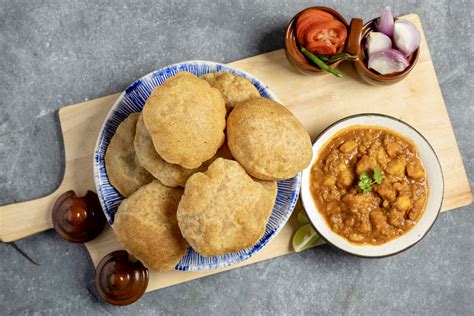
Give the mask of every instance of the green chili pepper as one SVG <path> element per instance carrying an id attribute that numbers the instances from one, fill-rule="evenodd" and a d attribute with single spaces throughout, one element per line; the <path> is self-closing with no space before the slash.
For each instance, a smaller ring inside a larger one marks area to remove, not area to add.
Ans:
<path id="1" fill-rule="evenodd" d="M 323 61 L 319 58 L 307 50 L 303 47 L 299 48 L 303 54 L 322 70 L 323 70 L 332 74 L 337 77 L 342 77 L 342 74 L 337 71 L 329 66 Z"/>
<path id="2" fill-rule="evenodd" d="M 330 62 L 334 62 L 339 60 L 348 59 L 355 59 L 355 56 L 351 55 L 347 53 L 341 53 L 343 54 L 339 54 L 331 56 L 320 56 L 322 55 L 317 56 L 318 58 L 327 63 Z"/>

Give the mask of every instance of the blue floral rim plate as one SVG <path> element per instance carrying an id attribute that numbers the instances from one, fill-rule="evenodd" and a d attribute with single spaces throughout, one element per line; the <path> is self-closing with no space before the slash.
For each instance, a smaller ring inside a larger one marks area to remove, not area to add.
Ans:
<path id="1" fill-rule="evenodd" d="M 119 124 L 132 113 L 141 111 L 153 89 L 161 84 L 167 79 L 174 76 L 177 72 L 187 71 L 199 76 L 209 73 L 223 71 L 246 78 L 257 88 L 261 96 L 280 102 L 273 92 L 263 83 L 254 77 L 240 70 L 214 62 L 202 61 L 189 61 L 168 66 L 160 70 L 155 71 L 143 77 L 132 84 L 123 92 L 112 107 L 103 124 L 96 144 L 93 163 L 96 188 L 101 205 L 108 222 L 112 225 L 114 221 L 114 217 L 119 205 L 124 198 L 114 188 L 109 182 L 106 171 L 104 158 L 109 143 Z M 271 239 L 275 237 L 288 220 L 297 201 L 301 185 L 301 172 L 293 178 L 278 182 L 278 193 L 275 205 L 266 227 L 265 234 L 253 247 L 244 249 L 240 251 L 220 256 L 205 257 L 198 254 L 190 247 L 185 255 L 174 268 L 180 271 L 202 271 L 223 268 L 244 261 L 262 249 Z"/>

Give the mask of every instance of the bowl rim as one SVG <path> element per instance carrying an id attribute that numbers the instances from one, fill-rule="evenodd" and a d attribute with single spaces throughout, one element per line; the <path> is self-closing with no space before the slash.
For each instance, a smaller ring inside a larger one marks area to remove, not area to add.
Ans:
<path id="1" fill-rule="evenodd" d="M 300 62 L 296 59 L 292 49 L 293 49 L 306 60 L 307 59 L 303 55 L 293 43 L 296 43 L 296 23 L 299 16 L 305 11 L 315 9 L 323 11 L 329 13 L 339 20 L 346 28 L 349 35 L 349 25 L 343 15 L 336 10 L 329 7 L 323 6 L 312 6 L 304 9 L 295 14 L 290 20 L 286 28 L 285 35 L 285 51 L 289 58 L 300 67 L 301 67 L 307 71 L 318 74 L 326 74 L 327 72 L 313 65 L 308 62 L 304 64 Z M 332 68 L 336 68 L 344 60 L 337 60 L 339 61 L 330 62 L 326 64 Z M 348 39 L 346 41 L 342 47 L 342 52 L 346 51 L 347 47 Z M 292 50 L 288 47 L 291 46 Z"/>
<path id="2" fill-rule="evenodd" d="M 391 257 L 409 249 L 419 243 L 431 230 L 438 218 L 441 211 L 444 200 L 444 192 L 445 188 L 444 183 L 444 176 L 438 156 L 432 146 L 424 136 L 415 128 L 402 120 L 392 116 L 380 113 L 360 113 L 354 115 L 348 116 L 340 119 L 326 127 L 313 141 L 313 156 L 315 153 L 314 145 L 321 137 L 333 127 L 343 122 L 362 117 L 379 117 L 392 120 L 396 122 L 404 125 L 416 133 L 426 144 L 436 159 L 435 161 L 440 172 L 441 178 L 441 194 L 442 198 L 436 211 L 436 214 L 432 221 L 422 235 L 413 242 L 398 250 L 393 252 L 381 255 L 367 255 L 354 252 L 339 246 L 327 239 L 325 237 L 313 222 L 307 211 L 307 206 L 304 197 L 310 189 L 305 187 L 305 182 L 303 179 L 301 197 L 303 208 L 311 225 L 321 238 L 322 238 L 333 247 L 351 255 L 363 258 L 373 259 Z M 356 247 L 379 247 L 399 238 L 406 234 L 403 234 L 385 243 L 380 245 L 360 244 L 352 243 L 335 232 L 329 227 L 330 234 L 333 234 L 343 238 L 345 242 Z M 311 163 L 303 172 L 303 177 L 305 177 L 307 170 L 311 170 L 314 163 Z M 332 136 L 336 135 L 339 131 L 348 127 L 344 127 L 339 130 L 334 132 Z M 314 201 L 311 193 L 309 193 L 311 201 Z M 318 211 L 314 202 L 314 208 Z M 391 128 L 386 127 L 387 129 L 392 130 Z M 416 225 L 410 229 L 411 231 Z M 325 145 L 324 142 L 321 147 Z"/>
<path id="3" fill-rule="evenodd" d="M 107 210 L 103 193 L 99 188 L 103 184 L 99 183 L 100 172 L 97 160 L 97 155 L 99 154 L 107 124 L 115 114 L 115 112 L 127 92 L 139 82 L 150 78 L 156 73 L 170 68 L 179 67 L 185 65 L 207 65 L 216 68 L 223 68 L 227 72 L 230 70 L 247 79 L 254 85 L 254 80 L 269 98 L 282 104 L 282 102 L 266 83 L 255 76 L 239 68 L 216 62 L 203 60 L 188 60 L 164 66 L 145 75 L 135 80 L 129 85 L 118 95 L 117 99 L 110 108 L 104 120 L 97 136 L 92 159 L 93 166 L 94 182 L 97 192 L 102 210 L 107 219 L 107 223 L 112 227 L 110 215 Z M 288 205 L 286 206 L 287 210 L 276 228 L 272 230 L 270 234 L 265 233 L 254 246 L 243 249 L 248 251 L 242 254 L 236 254 L 237 252 L 219 256 L 211 256 L 211 258 L 221 258 L 210 264 L 203 266 L 181 263 L 181 259 L 177 264 L 173 271 L 198 272 L 207 271 L 211 271 L 228 267 L 243 262 L 259 252 L 268 245 L 271 240 L 277 236 L 289 220 L 297 202 L 301 191 L 302 177 L 302 172 L 298 172 L 294 177 L 283 181 L 292 181 L 294 184 L 291 199 L 285 199 Z M 189 255 L 190 246 L 183 258 Z M 281 181 L 277 181 L 279 187 Z M 288 186 L 284 182 L 282 186 Z M 229 255 L 235 255 L 229 259 Z"/>

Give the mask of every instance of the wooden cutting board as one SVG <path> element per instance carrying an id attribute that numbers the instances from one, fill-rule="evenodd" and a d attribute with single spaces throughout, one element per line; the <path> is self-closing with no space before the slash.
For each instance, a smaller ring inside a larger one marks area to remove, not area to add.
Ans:
<path id="1" fill-rule="evenodd" d="M 417 66 L 405 80 L 392 86 L 378 87 L 367 85 L 358 78 L 350 64 L 341 65 L 340 69 L 345 77 L 337 78 L 330 75 L 316 76 L 307 76 L 297 73 L 286 60 L 284 50 L 279 50 L 234 62 L 229 65 L 248 72 L 264 82 L 276 93 L 283 103 L 287 107 L 300 119 L 311 135 L 315 137 L 326 127 L 337 120 L 350 115 L 367 112 L 382 113 L 396 117 L 414 126 L 428 139 L 439 157 L 445 177 L 445 191 L 442 211 L 451 210 L 472 203 L 472 195 L 456 141 L 443 99 L 418 15 L 412 14 L 404 17 L 414 23 L 422 33 L 421 50 Z M 110 96 L 62 108 L 59 113 L 64 142 L 66 164 L 64 178 L 58 189 L 50 195 L 36 200 L 13 204 L 0 207 L 0 241 L 9 242 L 52 228 L 51 215 L 51 208 L 57 197 L 65 191 L 72 189 L 81 195 L 95 188 L 92 167 L 93 152 L 99 130 L 107 113 L 120 94 Z M 226 269 L 207 272 L 171 272 L 165 273 L 151 272 L 148 291 L 157 289 L 279 256 L 291 253 L 291 237 L 298 225 L 294 215 L 275 239 L 259 253 L 242 263 Z M 107 253 L 120 248 L 109 227 L 98 238 L 86 244 L 95 266 Z"/>

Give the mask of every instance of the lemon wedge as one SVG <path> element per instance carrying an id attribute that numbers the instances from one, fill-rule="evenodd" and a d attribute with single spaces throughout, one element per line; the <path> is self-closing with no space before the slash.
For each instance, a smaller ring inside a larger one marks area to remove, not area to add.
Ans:
<path id="1" fill-rule="evenodd" d="M 297 218 L 300 225 L 304 225 L 309 224 L 309 222 L 304 210 L 302 210 L 298 213 Z"/>
<path id="2" fill-rule="evenodd" d="M 310 224 L 307 224 L 300 227 L 293 236 L 292 242 L 293 248 L 295 252 L 299 252 L 309 248 L 315 246 L 315 245 L 319 238 L 319 236 L 314 230 Z"/>

